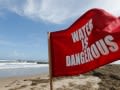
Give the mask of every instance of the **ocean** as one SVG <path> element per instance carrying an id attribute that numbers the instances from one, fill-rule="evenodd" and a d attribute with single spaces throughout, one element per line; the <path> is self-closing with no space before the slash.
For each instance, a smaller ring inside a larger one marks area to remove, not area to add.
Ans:
<path id="1" fill-rule="evenodd" d="M 14 77 L 19 76 L 29 76 L 41 74 L 50 72 L 49 71 L 48 66 L 48 64 L 37 64 L 37 62 L 33 62 L 23 61 L 22 62 L 20 61 L 6 60 L 0 60 L 0 78 L 7 77 L 12 77 L 16 76 Z M 112 63 L 113 64 L 120 64 L 120 60 L 117 61 Z"/>
<path id="2" fill-rule="evenodd" d="M 48 73 L 48 64 L 38 64 L 35 62 L 31 62 L 23 61 L 25 62 L 18 61 L 4 60 L 0 60 L 0 78 L 7 77 L 22 76 L 30 76 L 39 74 Z"/>

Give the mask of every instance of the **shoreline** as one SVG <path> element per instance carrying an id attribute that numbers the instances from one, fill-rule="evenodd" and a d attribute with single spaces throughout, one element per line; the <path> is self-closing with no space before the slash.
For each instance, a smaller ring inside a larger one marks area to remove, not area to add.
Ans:
<path id="1" fill-rule="evenodd" d="M 87 73 L 75 76 L 59 77 L 53 79 L 53 84 L 54 90 L 120 90 L 120 65 L 106 65 Z M 50 90 L 49 83 L 49 77 L 48 73 L 42 73 L 44 74 L 40 74 L 25 76 L 10 77 L 6 78 L 0 78 L 0 89 L 3 90 Z"/>
<path id="2" fill-rule="evenodd" d="M 11 79 L 21 79 L 32 78 L 41 76 L 46 75 L 50 75 L 47 73 L 43 73 L 39 74 L 29 75 L 18 76 L 14 76 L 4 77 L 0 77 L 0 80 Z"/>
<path id="3" fill-rule="evenodd" d="M 6 69 L 0 70 L 0 78 L 14 77 L 18 77 L 31 76 L 36 75 L 43 74 L 48 72 L 48 67 L 36 67 L 38 68 L 34 67 L 36 68 L 32 67 L 34 68 L 24 68 L 20 69 L 22 68 L 16 69 L 18 68 L 12 69 Z"/>

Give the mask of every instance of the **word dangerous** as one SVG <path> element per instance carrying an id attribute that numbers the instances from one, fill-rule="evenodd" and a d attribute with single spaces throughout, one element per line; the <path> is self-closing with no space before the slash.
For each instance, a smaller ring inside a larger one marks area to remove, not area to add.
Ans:
<path id="1" fill-rule="evenodd" d="M 84 64 L 97 59 L 104 55 L 107 55 L 111 53 L 109 52 L 114 52 L 118 51 L 119 48 L 117 43 L 115 42 L 114 41 L 114 37 L 112 35 L 108 35 L 104 37 L 99 40 L 95 41 L 95 43 L 91 44 L 88 48 L 88 38 L 90 35 L 93 29 L 93 23 L 91 18 L 83 27 L 78 30 L 74 31 L 76 32 L 71 33 L 71 35 L 73 43 L 75 43 L 81 41 L 82 45 L 82 51 L 71 55 L 66 56 L 66 65 L 67 67 L 72 66 L 81 65 L 79 64 Z"/>

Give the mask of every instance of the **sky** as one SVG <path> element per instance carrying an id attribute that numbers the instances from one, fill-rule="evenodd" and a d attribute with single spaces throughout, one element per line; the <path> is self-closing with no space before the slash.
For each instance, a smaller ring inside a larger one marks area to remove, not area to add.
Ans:
<path id="1" fill-rule="evenodd" d="M 88 10 L 94 8 L 102 8 L 116 16 L 120 16 L 120 0 L 0 0 L 0 59 L 19 59 L 36 60 L 40 60 L 38 59 L 44 60 L 48 60 L 48 41 L 47 32 L 51 32 L 65 29 L 67 28 L 74 22 L 83 14 Z"/>

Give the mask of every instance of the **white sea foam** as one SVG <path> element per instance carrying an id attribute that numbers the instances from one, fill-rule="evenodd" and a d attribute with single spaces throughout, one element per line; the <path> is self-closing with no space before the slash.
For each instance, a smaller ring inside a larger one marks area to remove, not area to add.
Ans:
<path id="1" fill-rule="evenodd" d="M 4 60 L 0 61 L 0 69 L 8 69 L 21 68 L 31 68 L 44 67 L 48 67 L 48 64 L 38 64 L 35 62 L 31 63 L 25 62 L 11 61 Z"/>

